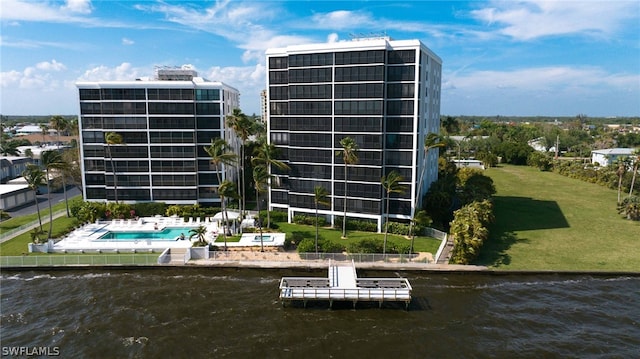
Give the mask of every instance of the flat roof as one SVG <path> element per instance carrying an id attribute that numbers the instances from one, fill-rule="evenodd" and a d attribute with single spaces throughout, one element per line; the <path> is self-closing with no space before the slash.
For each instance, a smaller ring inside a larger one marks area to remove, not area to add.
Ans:
<path id="1" fill-rule="evenodd" d="M 29 186 L 26 184 L 0 184 L 0 195 L 5 195 L 10 194 L 14 192 L 20 191 L 25 189 L 29 189 Z"/>
<path id="2" fill-rule="evenodd" d="M 286 55 L 292 53 L 307 53 L 337 51 L 356 50 L 362 51 L 380 49 L 382 48 L 392 50 L 413 49 L 419 47 L 435 59 L 438 63 L 442 63 L 441 58 L 419 40 L 415 39 L 409 40 L 392 40 L 389 38 L 378 37 L 374 38 L 366 38 L 333 42 L 308 44 L 292 45 L 281 48 L 271 48 L 266 50 L 265 54 L 268 56 Z"/>

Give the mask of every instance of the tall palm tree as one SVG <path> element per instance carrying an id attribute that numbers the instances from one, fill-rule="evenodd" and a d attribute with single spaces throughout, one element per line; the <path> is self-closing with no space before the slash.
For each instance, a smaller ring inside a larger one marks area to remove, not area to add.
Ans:
<path id="1" fill-rule="evenodd" d="M 225 215 L 226 210 L 225 203 L 225 197 L 222 190 L 226 191 L 229 186 L 227 183 L 223 187 L 222 172 L 224 168 L 223 166 L 231 166 L 237 162 L 237 155 L 233 153 L 228 143 L 223 138 L 213 138 L 210 146 L 204 148 L 210 158 L 211 163 L 215 166 L 218 183 L 217 191 L 221 201 L 221 205 L 223 216 L 223 223 L 226 222 Z M 223 234 L 225 242 L 225 250 L 226 248 L 226 231 L 223 227 Z M 231 182 L 226 180 L 225 180 L 225 182 Z"/>
<path id="2" fill-rule="evenodd" d="M 314 189 L 315 218 L 316 235 L 315 236 L 315 251 L 317 255 L 318 253 L 318 209 L 320 204 L 325 205 L 330 205 L 330 201 L 328 199 L 328 193 L 327 189 L 321 186 L 315 186 Z"/>
<path id="3" fill-rule="evenodd" d="M 44 174 L 39 166 L 32 164 L 27 164 L 27 168 L 23 171 L 22 175 L 25 179 L 30 189 L 32 189 L 37 196 L 38 188 L 44 184 Z M 39 223 L 40 232 L 42 232 L 42 223 L 38 199 L 36 195 L 35 199 Z"/>
<path id="4" fill-rule="evenodd" d="M 229 180 L 224 180 L 218 187 L 218 193 L 221 200 L 221 204 L 223 216 L 223 227 L 224 249 L 226 252 L 227 248 L 227 243 L 226 230 L 225 226 L 229 226 L 229 220 L 227 211 L 225 203 L 225 198 L 230 198 L 237 197 L 237 192 L 235 183 Z"/>
<path id="5" fill-rule="evenodd" d="M 633 163 L 634 161 L 633 170 L 633 174 L 629 192 L 629 198 L 632 196 L 633 190 L 635 183 L 636 177 L 640 164 L 640 147 L 633 152 Z"/>
<path id="6" fill-rule="evenodd" d="M 62 116 L 58 115 L 51 117 L 50 122 L 50 126 L 56 130 L 57 134 L 58 143 L 60 144 L 60 138 L 61 132 L 67 129 L 69 125 L 69 121 Z"/>
<path id="7" fill-rule="evenodd" d="M 105 142 L 107 146 L 107 153 L 109 157 L 111 165 L 112 172 L 114 180 L 114 193 L 115 203 L 118 204 L 117 181 L 117 175 L 113 159 L 111 150 L 111 146 L 116 145 L 120 145 L 125 144 L 122 135 L 114 132 L 109 132 L 105 134 Z"/>
<path id="8" fill-rule="evenodd" d="M 245 199 L 246 196 L 245 191 L 245 153 L 244 153 L 247 140 L 254 132 L 255 127 L 252 120 L 239 109 L 237 108 L 233 110 L 232 114 L 227 116 L 226 119 L 227 127 L 231 128 L 235 133 L 237 137 L 241 140 L 240 153 L 240 163 L 238 169 L 238 186 L 241 198 L 240 205 L 240 212 L 243 213 L 246 208 Z"/>
<path id="9" fill-rule="evenodd" d="M 52 238 L 51 237 L 53 226 L 52 209 L 51 198 L 51 170 L 60 168 L 65 165 L 61 155 L 58 151 L 46 151 L 41 154 L 41 161 L 46 171 L 46 179 L 48 196 L 49 216 L 49 227 L 48 238 Z"/>
<path id="10" fill-rule="evenodd" d="M 423 162 L 417 188 L 415 202 L 411 211 L 412 213 L 412 219 L 409 226 L 409 236 L 413 238 L 413 232 L 414 218 L 416 213 L 418 209 L 418 204 L 420 199 L 420 195 L 423 183 L 424 175 L 426 171 L 428 154 L 431 149 L 444 147 L 446 143 L 444 138 L 440 135 L 436 133 L 429 133 L 425 136 L 423 149 L 424 153 Z"/>
<path id="11" fill-rule="evenodd" d="M 43 140 L 42 142 L 43 146 L 46 142 L 45 135 L 47 134 L 48 130 L 48 125 L 44 123 L 42 123 L 38 126 L 40 127 Z"/>
<path id="12" fill-rule="evenodd" d="M 275 167 L 280 170 L 289 170 L 290 168 L 288 165 L 276 159 L 278 152 L 277 148 L 274 144 L 268 143 L 264 137 L 254 150 L 254 156 L 251 161 L 253 166 L 262 166 L 266 167 L 268 180 L 267 187 L 271 187 L 272 178 L 271 173 L 271 168 Z M 267 203 L 267 227 L 270 228 L 270 222 L 269 203 Z"/>
<path id="13" fill-rule="evenodd" d="M 386 211 L 385 232 L 383 246 L 383 255 L 386 255 L 386 248 L 388 233 L 389 217 L 390 197 L 391 193 L 403 193 L 406 186 L 399 184 L 404 178 L 396 171 L 394 170 L 381 178 L 381 183 L 386 193 Z"/>
<path id="14" fill-rule="evenodd" d="M 342 238 L 346 238 L 346 225 L 347 203 L 347 182 L 348 166 L 352 164 L 358 164 L 358 156 L 359 146 L 352 137 L 346 137 L 342 139 L 341 138 L 340 143 L 343 149 L 336 152 L 336 156 L 342 156 L 344 164 L 344 206 L 343 225 Z"/>
<path id="15" fill-rule="evenodd" d="M 58 149 L 61 144 L 60 135 L 61 137 L 61 132 L 67 130 L 69 126 L 69 121 L 61 115 L 51 116 L 50 122 L 50 126 L 56 130 L 57 135 Z M 67 217 L 70 217 L 70 212 L 69 208 L 66 187 L 67 169 L 71 166 L 69 165 L 64 168 L 58 168 L 61 173 L 62 183 L 66 209 Z"/>
<path id="16" fill-rule="evenodd" d="M 621 204 L 621 190 L 623 177 L 627 170 L 627 161 L 628 163 L 627 157 L 619 157 L 616 161 L 617 167 L 616 174 L 618 177 L 618 185 L 617 200 L 617 204 Z"/>
<path id="17" fill-rule="evenodd" d="M 264 252 L 263 241 L 263 237 L 262 222 L 260 216 L 260 201 L 259 194 L 265 192 L 267 188 L 268 184 L 269 176 L 266 166 L 262 165 L 258 165 L 253 168 L 253 178 L 254 186 L 256 193 L 256 197 L 258 216 L 258 221 L 260 238 L 261 248 L 261 252 Z"/>

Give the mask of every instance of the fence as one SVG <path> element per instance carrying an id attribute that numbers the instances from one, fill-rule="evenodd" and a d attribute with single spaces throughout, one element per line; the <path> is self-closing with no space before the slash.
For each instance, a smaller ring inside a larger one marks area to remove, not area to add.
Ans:
<path id="1" fill-rule="evenodd" d="M 19 256 L 0 256 L 0 267 L 27 267 L 50 266 L 105 266 L 142 265 L 146 266 L 153 265 L 158 265 L 158 254 L 111 254 L 93 255 L 84 254 L 80 255 L 41 255 Z"/>
<path id="2" fill-rule="evenodd" d="M 34 228 L 39 225 L 39 220 L 35 220 L 31 222 L 10 230 L 8 231 L 3 231 L 0 235 L 0 242 L 3 242 L 16 236 L 27 230 Z M 53 212 L 52 216 L 55 220 L 60 214 L 66 214 L 66 209 Z M 49 223 L 49 214 L 42 216 L 42 224 Z"/>
<path id="3" fill-rule="evenodd" d="M 347 254 L 343 253 L 297 253 L 289 255 L 270 256 L 268 261 L 320 261 L 329 260 L 333 261 L 375 262 L 405 263 L 409 262 L 418 263 L 433 263 L 432 259 L 428 257 L 417 259 L 417 254 L 398 254 L 356 253 Z M 229 255 L 233 254 L 233 260 L 238 260 L 238 258 L 245 261 L 261 261 L 266 260 L 264 253 L 255 251 L 236 251 L 228 252 L 220 251 L 210 252 L 209 260 L 229 260 Z"/>

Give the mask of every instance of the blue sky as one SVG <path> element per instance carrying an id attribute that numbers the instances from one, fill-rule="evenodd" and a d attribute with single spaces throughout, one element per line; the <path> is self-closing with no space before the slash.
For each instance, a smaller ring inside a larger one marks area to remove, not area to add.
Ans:
<path id="1" fill-rule="evenodd" d="M 525 116 L 640 116 L 640 1 L 426 1 L 157 1 L 151 0 L 105 1 L 93 0 L 43 1 L 1 0 L 0 5 L 0 112 L 4 115 L 69 115 L 78 113 L 76 81 L 128 80 L 153 75 L 154 67 L 192 65 L 203 78 L 228 83 L 241 91 L 241 109 L 248 114 L 259 113 L 259 94 L 265 85 L 264 49 L 296 44 L 348 41 L 354 36 L 385 34 L 395 39 L 419 39 L 443 59 L 441 111 L 442 115 Z"/>

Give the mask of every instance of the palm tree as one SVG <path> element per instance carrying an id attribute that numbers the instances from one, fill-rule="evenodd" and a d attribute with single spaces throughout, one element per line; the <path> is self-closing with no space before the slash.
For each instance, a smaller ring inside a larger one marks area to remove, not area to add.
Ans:
<path id="1" fill-rule="evenodd" d="M 254 186 L 256 193 L 256 197 L 258 216 L 258 221 L 260 238 L 261 248 L 261 252 L 264 252 L 263 242 L 263 238 L 262 221 L 260 217 L 260 203 L 259 194 L 266 191 L 268 185 L 269 175 L 267 170 L 264 165 L 258 165 L 253 168 L 253 176 Z"/>
<path id="2" fill-rule="evenodd" d="M 640 164 L 640 147 L 633 152 L 633 163 L 634 161 L 633 170 L 633 174 L 629 192 L 629 199 L 632 195 L 633 190 L 635 183 L 636 177 Z"/>
<path id="3" fill-rule="evenodd" d="M 386 255 L 386 248 L 388 233 L 389 217 L 390 197 L 391 193 L 403 193 L 405 190 L 405 186 L 399 183 L 404 179 L 397 171 L 394 170 L 381 178 L 381 183 L 386 193 L 386 211 L 385 232 L 383 246 L 383 255 Z"/>
<path id="4" fill-rule="evenodd" d="M 52 127 L 56 130 L 59 146 L 60 144 L 60 137 L 61 131 L 65 130 L 67 129 L 69 125 L 69 121 L 64 118 L 63 116 L 57 115 L 52 117 L 51 116 L 50 123 L 51 127 Z"/>
<path id="5" fill-rule="evenodd" d="M 413 232 L 414 218 L 417 211 L 418 204 L 423 183 L 424 175 L 426 171 L 428 154 L 431 149 L 443 147 L 445 146 L 445 142 L 444 138 L 440 135 L 436 133 L 428 133 L 424 141 L 424 148 L 423 146 L 424 153 L 423 162 L 419 179 L 417 188 L 415 201 L 414 205 L 412 209 L 412 219 L 409 226 L 409 236 L 413 238 Z"/>
<path id="6" fill-rule="evenodd" d="M 621 202 L 621 193 L 622 181 L 627 169 L 627 158 L 625 157 L 619 157 L 616 161 L 617 166 L 616 174 L 618 177 L 618 183 L 617 204 L 619 205 Z"/>
<path id="7" fill-rule="evenodd" d="M 231 148 L 225 140 L 221 138 L 213 138 L 210 146 L 204 148 L 211 159 L 211 163 L 215 166 L 218 183 L 217 191 L 221 201 L 221 206 L 223 213 L 223 224 L 225 221 L 225 210 L 226 210 L 223 191 L 222 190 L 226 191 L 227 189 L 223 187 L 222 173 L 223 167 L 221 166 L 232 165 L 237 162 L 237 155 L 231 151 Z M 223 228 L 223 234 L 225 242 L 225 251 L 226 249 L 226 229 Z M 225 187 L 229 188 L 229 185 L 225 183 Z M 225 182 L 231 182 L 226 180 L 225 180 Z"/>
<path id="8" fill-rule="evenodd" d="M 44 184 L 44 175 L 40 167 L 34 164 L 28 164 L 26 169 L 23 171 L 22 175 L 26 180 L 28 185 L 34 192 L 37 196 L 38 188 Z M 42 232 L 42 223 L 39 206 L 38 198 L 36 196 L 35 200 L 39 223 L 40 232 Z"/>
<path id="9" fill-rule="evenodd" d="M 48 130 L 48 125 L 44 123 L 43 123 L 39 125 L 43 139 L 42 144 L 44 145 L 46 142 L 45 135 L 47 134 Z"/>
<path id="10" fill-rule="evenodd" d="M 343 225 L 342 238 L 346 238 L 346 225 L 347 203 L 347 193 L 348 195 L 347 186 L 347 180 L 348 166 L 351 164 L 356 164 L 358 161 L 358 156 L 357 154 L 359 150 L 358 144 L 350 137 L 346 137 L 342 139 L 341 138 L 340 143 L 343 149 L 336 152 L 336 156 L 342 156 L 344 164 L 344 206 Z"/>
<path id="11" fill-rule="evenodd" d="M 245 176 L 244 172 L 245 162 L 245 146 L 248 139 L 254 132 L 255 127 L 251 119 L 243 113 L 240 109 L 237 108 L 233 110 L 232 114 L 226 117 L 227 127 L 231 128 L 235 133 L 237 137 L 241 139 L 240 154 L 240 164 L 238 168 L 238 187 L 240 190 L 240 195 L 242 198 L 240 202 L 240 212 L 243 213 L 246 207 L 245 202 Z"/>
<path id="12" fill-rule="evenodd" d="M 114 193 L 115 203 L 118 204 L 117 185 L 117 176 L 115 166 L 112 155 L 111 150 L 111 146 L 124 144 L 123 137 L 119 134 L 114 132 L 110 132 L 105 134 L 105 142 L 107 146 L 107 153 L 109 157 L 111 165 L 112 172 L 114 180 Z"/>
<path id="13" fill-rule="evenodd" d="M 229 226 L 229 220 L 227 211 L 225 203 L 225 198 L 231 198 L 237 196 L 237 192 L 235 183 L 229 180 L 224 180 L 218 187 L 218 192 L 221 202 L 222 211 L 223 215 L 223 227 L 224 249 L 226 252 L 227 248 L 226 226 Z"/>
<path id="14" fill-rule="evenodd" d="M 193 228 L 189 230 L 190 235 L 189 237 L 190 241 L 193 237 L 197 237 L 198 242 L 202 244 L 206 244 L 205 238 L 205 234 L 206 236 L 207 229 L 205 226 L 201 225 L 199 227 Z"/>
<path id="15" fill-rule="evenodd" d="M 330 205 L 330 201 L 328 199 L 328 193 L 327 189 L 321 186 L 315 186 L 314 189 L 315 218 L 316 233 L 315 240 L 315 251 L 318 255 L 318 236 L 319 238 L 318 231 L 318 208 L 320 204 L 325 205 Z"/>
<path id="16" fill-rule="evenodd" d="M 13 140 L 9 140 L 3 133 L 0 139 L 0 154 L 6 156 L 19 156 L 20 154 L 20 150 L 16 147 L 20 146 L 18 142 Z"/>
<path id="17" fill-rule="evenodd" d="M 270 189 L 271 183 L 271 166 L 275 167 L 280 170 L 289 170 L 290 168 L 288 165 L 276 159 L 278 152 L 277 147 L 273 144 L 267 142 L 266 139 L 262 139 L 258 146 L 254 150 L 254 156 L 251 161 L 253 166 L 262 166 L 266 167 L 268 180 L 267 185 Z M 270 222 L 269 203 L 267 203 L 267 227 L 270 228 Z"/>
<path id="18" fill-rule="evenodd" d="M 48 238 L 52 238 L 51 237 L 53 226 L 52 210 L 51 197 L 51 189 L 50 185 L 51 181 L 51 170 L 55 168 L 56 169 L 63 167 L 65 165 L 60 153 L 57 151 L 44 151 L 41 156 L 41 161 L 46 171 L 46 179 L 48 196 L 49 216 L 50 217 L 49 226 Z"/>

